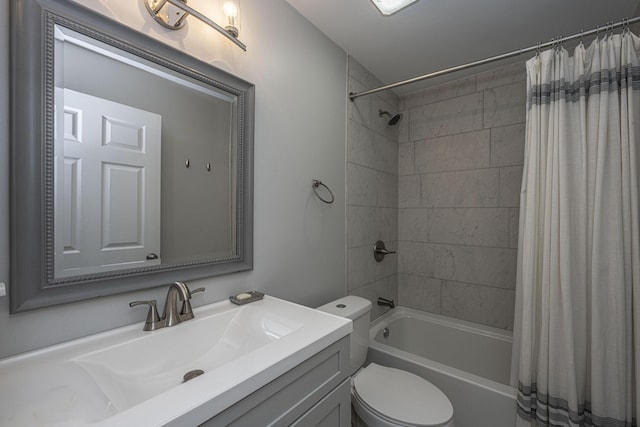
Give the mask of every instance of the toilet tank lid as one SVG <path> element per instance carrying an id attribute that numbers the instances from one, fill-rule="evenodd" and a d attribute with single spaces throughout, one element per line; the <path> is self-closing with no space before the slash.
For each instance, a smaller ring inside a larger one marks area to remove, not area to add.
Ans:
<path id="1" fill-rule="evenodd" d="M 353 320 L 363 315 L 367 312 L 371 310 L 371 302 L 368 300 L 361 297 L 350 295 L 341 298 L 321 306 L 317 308 L 318 310 Z"/>

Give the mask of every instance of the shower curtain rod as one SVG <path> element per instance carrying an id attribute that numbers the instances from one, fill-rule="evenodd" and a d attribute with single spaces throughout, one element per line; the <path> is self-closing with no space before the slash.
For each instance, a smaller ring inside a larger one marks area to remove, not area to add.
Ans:
<path id="1" fill-rule="evenodd" d="M 349 97 L 351 102 L 360 97 L 406 85 L 470 68 L 513 57 L 529 52 L 555 46 L 571 40 L 597 34 L 602 31 L 612 31 L 618 28 L 640 22 L 640 17 L 624 19 L 616 23 L 610 22 L 601 28 L 597 26 L 594 30 L 585 31 L 569 36 L 557 38 L 549 42 L 542 43 L 529 47 L 491 57 L 438 71 L 376 88 L 360 92 L 350 92 Z"/>

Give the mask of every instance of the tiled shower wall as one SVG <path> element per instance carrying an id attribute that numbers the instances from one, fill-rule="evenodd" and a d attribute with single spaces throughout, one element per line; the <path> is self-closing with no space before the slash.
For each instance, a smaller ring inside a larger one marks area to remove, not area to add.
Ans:
<path id="1" fill-rule="evenodd" d="M 525 64 L 519 63 L 428 89 L 399 99 L 404 118 L 400 126 L 398 176 L 398 298 L 401 305 L 506 329 L 513 328 L 519 200 L 524 150 L 525 95 Z M 349 226 L 359 226 L 350 221 Z"/>
<path id="2" fill-rule="evenodd" d="M 347 232 L 347 279 L 348 293 L 371 299 L 373 306 L 371 316 L 372 320 L 387 309 L 377 306 L 376 301 L 379 296 L 397 301 L 397 256 L 389 255 L 380 263 L 376 263 L 373 257 L 373 243 L 382 239 L 390 250 L 396 250 L 398 229 L 398 144 L 399 126 L 387 127 L 388 117 L 379 117 L 379 109 L 395 114 L 398 110 L 399 101 L 396 95 L 389 91 L 383 93 L 359 98 L 352 102 L 348 100 L 347 149 L 347 194 L 346 198 Z M 378 79 L 356 61 L 349 58 L 349 90 L 356 92 L 383 85 Z"/>

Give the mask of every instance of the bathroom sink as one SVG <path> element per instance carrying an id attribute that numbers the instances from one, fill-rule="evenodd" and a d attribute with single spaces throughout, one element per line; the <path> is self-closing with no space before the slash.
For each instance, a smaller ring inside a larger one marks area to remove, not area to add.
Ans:
<path id="1" fill-rule="evenodd" d="M 303 324 L 293 319 L 251 306 L 244 306 L 200 317 L 194 322 L 187 322 L 138 337 L 122 343 L 81 356 L 73 361 L 83 368 L 95 381 L 102 391 L 118 411 L 122 411 L 184 382 L 185 376 L 190 373 L 194 377 L 223 366 L 233 360 L 281 338 L 300 328 Z"/>
<path id="2" fill-rule="evenodd" d="M 0 361 L 0 425 L 40 426 L 45 425 L 67 426 L 88 425 L 112 426 L 133 425 L 198 425 L 270 382 L 318 352 L 351 332 L 351 321 L 265 295 L 263 300 L 240 306 L 225 301 L 194 309 L 195 318 L 175 326 L 145 333 L 141 324 L 132 325 L 6 359 Z"/>

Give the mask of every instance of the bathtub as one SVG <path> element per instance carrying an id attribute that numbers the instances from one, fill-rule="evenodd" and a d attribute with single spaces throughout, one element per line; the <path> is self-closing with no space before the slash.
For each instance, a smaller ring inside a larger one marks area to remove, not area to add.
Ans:
<path id="1" fill-rule="evenodd" d="M 512 338 L 511 332 L 403 307 L 396 307 L 371 323 L 369 347 L 367 361 L 406 370 L 426 379 L 438 387 L 448 396 L 454 407 L 454 419 L 456 427 L 514 427 L 516 415 L 516 390 L 509 385 Z"/>

